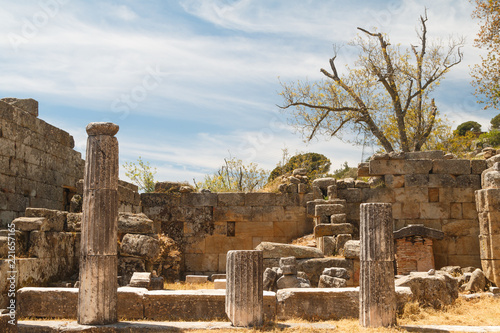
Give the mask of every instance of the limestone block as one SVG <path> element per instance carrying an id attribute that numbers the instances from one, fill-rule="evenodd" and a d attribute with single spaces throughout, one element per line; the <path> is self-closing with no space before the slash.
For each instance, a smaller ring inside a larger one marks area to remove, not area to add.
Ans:
<path id="1" fill-rule="evenodd" d="M 460 175 L 464 175 L 471 174 L 471 165 L 470 160 L 464 159 L 456 159 L 446 160 L 433 160 L 432 174 L 443 174 Z"/>
<path id="2" fill-rule="evenodd" d="M 298 191 L 296 191 L 300 194 L 308 193 L 309 191 L 309 187 L 308 185 L 303 183 L 299 183 L 298 186 Z"/>
<path id="3" fill-rule="evenodd" d="M 0 327 L 3 327 L 4 333 L 18 333 L 17 319 L 16 316 L 15 310 L 8 310 L 8 313 L 6 310 L 5 313 L 0 313 Z M 12 313 L 9 311 L 13 311 Z"/>
<path id="4" fill-rule="evenodd" d="M 315 248 L 286 244 L 267 242 L 262 242 L 254 249 L 257 250 L 263 251 L 263 258 L 275 258 L 290 257 L 292 256 L 298 259 L 307 258 L 320 258 L 324 257 L 321 251 Z"/>
<path id="5" fill-rule="evenodd" d="M 129 287 L 144 288 L 149 289 L 150 284 L 152 276 L 150 272 L 134 272 L 132 276 L 128 285 Z"/>
<path id="6" fill-rule="evenodd" d="M 344 254 L 345 258 L 359 259 L 360 257 L 360 241 L 358 240 L 350 240 L 345 243 L 344 248 Z"/>
<path id="7" fill-rule="evenodd" d="M 486 287 L 486 278 L 484 274 L 481 269 L 477 268 L 472 274 L 469 281 L 464 290 L 472 293 L 479 292 L 484 292 Z"/>
<path id="8" fill-rule="evenodd" d="M 32 231 L 30 234 L 29 256 L 31 257 L 52 259 L 57 258 L 62 256 L 67 257 L 75 257 L 80 250 L 76 248 L 76 235 L 72 233 L 58 232 L 50 232 Z"/>
<path id="9" fill-rule="evenodd" d="M 304 279 L 300 278 L 295 275 L 283 275 L 278 279 L 276 283 L 278 291 L 279 289 L 292 288 L 307 288 L 311 286 L 309 285 L 308 285 Z"/>
<path id="10" fill-rule="evenodd" d="M 159 255 L 160 251 L 160 244 L 158 239 L 146 235 L 134 234 L 126 234 L 123 238 L 120 247 L 120 254 L 122 255 L 137 256 L 149 259 L 154 259 Z"/>
<path id="11" fill-rule="evenodd" d="M 396 175 L 405 175 L 405 160 L 371 160 L 369 167 L 369 172 L 370 176 L 391 174 Z"/>
<path id="12" fill-rule="evenodd" d="M 330 221 L 328 221 L 332 224 L 343 224 L 347 223 L 347 215 L 345 214 L 334 214 L 330 216 Z"/>
<path id="13" fill-rule="evenodd" d="M 352 234 L 354 230 L 353 229 L 353 225 L 349 223 L 345 223 L 341 224 L 320 224 L 316 225 L 314 229 L 314 233 L 315 237 L 331 236 L 335 236 L 341 234 Z"/>
<path id="14" fill-rule="evenodd" d="M 352 235 L 350 234 L 339 234 L 335 239 L 335 253 L 339 254 L 340 255 L 344 255 L 344 247 L 347 241 L 353 240 L 352 239 Z"/>
<path id="15" fill-rule="evenodd" d="M 396 202 L 400 202 L 413 204 L 418 203 L 425 203 L 429 201 L 428 196 L 428 187 L 412 187 L 410 188 L 398 188 L 394 189 L 394 193 Z"/>
<path id="16" fill-rule="evenodd" d="M 427 160 L 443 159 L 445 154 L 444 151 L 438 150 L 434 150 L 436 151 L 426 151 L 410 152 L 406 152 L 405 155 L 405 159 L 410 160 L 420 160 L 429 159 Z"/>
<path id="17" fill-rule="evenodd" d="M 357 172 L 357 176 L 360 177 L 368 177 L 370 176 L 369 171 L 369 163 L 365 162 L 366 163 L 359 163 L 358 165 Z"/>
<path id="18" fill-rule="evenodd" d="M 276 204 L 275 197 L 276 199 L 276 194 L 272 193 L 250 192 L 249 193 L 245 193 L 245 205 L 248 206 L 272 206 Z"/>
<path id="19" fill-rule="evenodd" d="M 318 288 L 342 288 L 347 287 L 347 284 L 345 279 L 326 275 L 321 275 L 320 278 L 318 285 Z"/>
<path id="20" fill-rule="evenodd" d="M 213 212 L 213 217 L 214 221 L 226 221 L 243 222 L 252 221 L 255 217 L 255 212 L 253 207 L 240 206 L 232 206 L 228 207 L 214 207 Z"/>
<path id="21" fill-rule="evenodd" d="M 495 163 L 500 162 L 500 154 L 498 154 L 491 157 L 486 160 L 487 166 L 489 168 L 493 167 Z"/>
<path id="22" fill-rule="evenodd" d="M 268 267 L 269 268 L 266 268 L 263 274 L 263 290 L 266 291 L 275 291 L 275 284 L 276 282 L 279 277 L 276 271 Z"/>
<path id="23" fill-rule="evenodd" d="M 471 188 L 476 190 L 481 189 L 481 176 L 479 175 L 458 175 L 456 179 L 456 183 L 458 187 L 465 188 Z"/>
<path id="24" fill-rule="evenodd" d="M 429 182 L 428 186 L 431 187 L 455 187 L 457 186 L 457 182 L 455 177 L 449 174 L 429 174 Z"/>
<path id="25" fill-rule="evenodd" d="M 81 231 L 81 227 L 82 213 L 68 213 L 67 218 L 67 231 L 72 232 L 77 232 Z"/>
<path id="26" fill-rule="evenodd" d="M 23 231 L 27 231 L 40 230 L 41 227 L 44 223 L 47 224 L 46 219 L 45 217 L 19 217 L 12 221 L 13 224 L 15 224 L 17 230 Z"/>
<path id="27" fill-rule="evenodd" d="M 140 320 L 144 319 L 144 295 L 148 290 L 144 288 L 126 287 L 121 287 L 117 289 L 117 313 L 119 318 L 123 318 L 129 320 Z"/>
<path id="28" fill-rule="evenodd" d="M 478 213 L 480 234 L 482 235 L 495 234 L 500 234 L 500 211 L 495 211 L 485 212 L 487 211 Z"/>
<path id="29" fill-rule="evenodd" d="M 355 180 L 354 187 L 357 188 L 370 188 L 370 184 L 368 182 L 360 180 Z"/>
<path id="30" fill-rule="evenodd" d="M 490 188 L 492 189 L 485 189 L 476 191 L 476 207 L 478 212 L 491 212 L 500 211 L 500 189 Z"/>
<path id="31" fill-rule="evenodd" d="M 322 275 L 333 277 L 342 278 L 340 279 L 348 280 L 350 279 L 350 275 L 348 270 L 346 268 L 336 267 L 328 267 L 330 268 L 325 268 L 322 273 Z"/>
<path id="32" fill-rule="evenodd" d="M 316 187 L 326 191 L 329 185 L 336 185 L 336 179 L 334 178 L 318 178 L 314 180 L 313 180 L 312 184 L 313 188 Z"/>
<path id="33" fill-rule="evenodd" d="M 405 161 L 404 170 L 406 175 L 411 174 L 428 174 L 431 170 L 433 166 L 433 164 L 432 160 L 407 160 Z"/>
<path id="34" fill-rule="evenodd" d="M 217 206 L 218 198 L 217 193 L 181 193 L 181 205 L 186 206 L 202 207 L 205 206 Z"/>
<path id="35" fill-rule="evenodd" d="M 131 257 L 124 257 L 120 256 L 118 260 L 118 275 L 122 277 L 121 280 L 121 285 L 128 285 L 132 276 L 136 272 L 146 272 L 145 265 L 145 260 L 143 259 Z"/>
<path id="36" fill-rule="evenodd" d="M 16 296 L 18 303 L 18 317 L 52 318 L 65 318 L 72 319 L 76 318 L 77 314 L 78 288 L 52 288 L 24 287 L 17 291 Z"/>
<path id="37" fill-rule="evenodd" d="M 420 205 L 420 217 L 423 219 L 450 219 L 450 205 L 445 203 L 427 202 L 429 203 L 421 202 Z"/>
<path id="38" fill-rule="evenodd" d="M 288 184 L 286 188 L 286 192 L 289 193 L 295 194 L 298 193 L 298 184 L 295 184 L 291 183 L 293 184 Z"/>
<path id="39" fill-rule="evenodd" d="M 355 288 L 329 288 L 325 289 L 311 288 L 295 288 L 291 289 L 285 289 L 279 290 L 276 294 L 277 302 L 278 306 L 277 311 L 277 320 L 286 320 L 295 318 L 299 318 L 307 320 L 334 320 L 348 318 L 356 318 L 359 314 L 359 291 Z"/>
<path id="40" fill-rule="evenodd" d="M 408 174 L 404 176 L 404 181 L 405 187 L 419 187 L 428 186 L 429 184 L 429 175 L 427 174 Z"/>
<path id="41" fill-rule="evenodd" d="M 241 206 L 245 205 L 245 193 L 219 193 L 217 194 L 218 200 L 218 206 Z"/>
<path id="42" fill-rule="evenodd" d="M 346 189 L 338 190 L 337 194 L 339 198 L 346 200 L 347 203 L 361 202 L 362 194 L 362 190 L 358 188 L 348 188 Z"/>
<path id="43" fill-rule="evenodd" d="M 40 228 L 41 231 L 63 231 L 67 216 L 68 212 L 63 211 L 53 210 L 42 208 L 26 208 L 25 215 L 27 217 L 41 217 L 45 218 L 45 223 Z"/>
<path id="44" fill-rule="evenodd" d="M 138 214 L 126 213 L 118 213 L 118 232 L 126 234 L 146 234 L 153 233 L 153 221 L 149 219 L 146 215 L 142 213 Z"/>
<path id="45" fill-rule="evenodd" d="M 340 214 L 345 213 L 345 207 L 344 205 L 336 204 L 317 204 L 315 207 L 315 216 L 330 216 L 334 214 Z"/>
<path id="46" fill-rule="evenodd" d="M 316 238 L 317 248 L 318 248 L 327 256 L 332 256 L 336 254 L 336 249 L 335 245 L 336 245 L 335 241 L 336 237 L 324 236 Z"/>
<path id="47" fill-rule="evenodd" d="M 141 193 L 140 197 L 141 199 L 141 203 L 143 207 L 149 207 L 170 206 L 180 206 L 180 198 L 178 195 L 170 193 Z"/>
<path id="48" fill-rule="evenodd" d="M 263 281 L 262 277 L 263 271 L 263 251 L 228 251 L 227 256 L 226 270 L 227 278 L 226 298 L 225 307 L 226 313 L 233 325 L 239 327 L 258 326 L 262 325 L 263 319 Z"/>
<path id="49" fill-rule="evenodd" d="M 497 285 L 500 283 L 500 279 L 498 278 L 500 275 L 500 259 L 485 259 L 481 258 L 481 266 L 485 275 L 487 279 L 493 282 Z"/>
<path id="50" fill-rule="evenodd" d="M 310 281 L 312 286 L 318 286 L 319 279 L 325 269 L 333 267 L 344 268 L 348 271 L 351 278 L 348 282 L 349 285 L 356 283 L 354 275 L 354 261 L 349 259 L 339 258 L 315 258 L 311 259 L 299 259 L 297 267 L 298 271 L 305 272 L 305 273 Z"/>
<path id="51" fill-rule="evenodd" d="M 217 279 L 215 280 L 214 281 L 214 289 L 221 289 L 225 290 L 226 288 L 226 279 Z"/>
<path id="52" fill-rule="evenodd" d="M 487 169 L 488 168 L 487 161 L 485 160 L 472 160 L 470 161 L 471 165 L 471 173 L 481 175 L 483 171 Z"/>
<path id="53" fill-rule="evenodd" d="M 210 280 L 213 281 L 215 281 L 217 279 L 224 279 L 225 281 L 226 277 L 226 274 L 213 274 L 210 276 Z"/>

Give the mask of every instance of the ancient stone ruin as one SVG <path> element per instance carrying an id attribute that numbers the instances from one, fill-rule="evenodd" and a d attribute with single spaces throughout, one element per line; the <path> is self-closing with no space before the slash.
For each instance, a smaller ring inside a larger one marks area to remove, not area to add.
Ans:
<path id="1" fill-rule="evenodd" d="M 322 178 L 309 182 L 302 169 L 289 176 L 276 193 L 222 193 L 196 192 L 184 183 L 158 182 L 154 193 L 139 193 L 136 186 L 118 179 L 116 128 L 111 124 L 90 124 L 86 162 L 75 149 L 73 138 L 67 133 L 39 119 L 37 101 L 11 98 L 0 101 L 0 274 L 7 277 L 15 268 L 13 279 L 0 279 L 0 309 L 7 309 L 0 317 L 2 325 L 10 320 L 12 302 L 16 319 L 29 317 L 78 319 L 81 324 L 112 323 L 118 319 L 166 321 L 208 321 L 228 318 L 235 326 L 258 326 L 265 320 L 359 318 L 361 326 L 386 326 L 395 324 L 396 315 L 408 301 L 439 308 L 454 302 L 459 293 L 484 291 L 500 282 L 499 260 L 500 208 L 500 155 L 489 154 L 488 159 L 457 159 L 440 151 L 379 154 L 358 166 L 358 179 Z M 163 290 L 163 281 L 217 281 L 217 289 L 187 290 Z M 241 294 L 251 288 L 256 294 Z M 303 245 L 290 244 L 300 238 Z M 8 295 L 14 287 L 15 299 Z M 258 252 L 258 259 L 249 257 Z"/>

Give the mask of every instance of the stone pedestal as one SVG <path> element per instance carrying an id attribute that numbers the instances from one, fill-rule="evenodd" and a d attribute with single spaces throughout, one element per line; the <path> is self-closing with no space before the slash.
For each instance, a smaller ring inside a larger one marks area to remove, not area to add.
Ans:
<path id="1" fill-rule="evenodd" d="M 227 277 L 226 284 L 226 290 L 225 311 L 233 325 L 239 327 L 260 326 L 263 322 L 263 252 L 251 250 L 245 251 L 230 251 L 227 253 L 226 272 Z"/>
<path id="2" fill-rule="evenodd" d="M 482 269 L 487 279 L 493 282 L 498 286 L 500 285 L 500 165 L 497 161 L 493 167 L 484 171 L 482 175 L 482 185 L 483 189 L 475 192 L 476 200 L 476 206 L 478 214 L 480 230 L 479 240 L 480 246 L 480 256 Z"/>
<path id="3" fill-rule="evenodd" d="M 394 252 L 392 206 L 386 203 L 366 203 L 360 205 L 360 267 L 360 326 L 367 327 L 391 326 L 396 324 L 396 305 L 394 275 Z"/>
<path id="4" fill-rule="evenodd" d="M 111 123 L 90 123 L 87 127 L 88 138 L 87 143 L 84 179 L 83 213 L 81 229 L 80 270 L 80 283 L 78 301 L 78 324 L 93 324 L 102 325 L 117 322 L 117 229 L 118 207 L 118 172 L 119 168 L 118 151 L 118 141 L 114 136 L 118 131 L 118 126 Z"/>

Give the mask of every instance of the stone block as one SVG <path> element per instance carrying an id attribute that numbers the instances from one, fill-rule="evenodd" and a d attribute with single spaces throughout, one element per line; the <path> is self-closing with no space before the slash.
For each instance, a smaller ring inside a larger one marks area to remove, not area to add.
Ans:
<path id="1" fill-rule="evenodd" d="M 405 159 L 410 160 L 418 160 L 429 159 L 427 160 L 443 159 L 445 154 L 444 151 L 438 150 L 434 150 L 436 151 L 427 151 L 407 152 L 405 154 Z"/>
<path id="2" fill-rule="evenodd" d="M 345 189 L 339 189 L 337 192 L 338 197 L 345 200 L 350 203 L 361 202 L 362 194 L 362 190 L 358 188 L 349 188 Z"/>
<path id="3" fill-rule="evenodd" d="M 246 222 L 251 221 L 255 219 L 255 212 L 253 207 L 240 206 L 231 206 L 229 207 L 214 207 L 213 211 L 213 215 L 214 221 L 225 221 L 242 222 Z"/>
<path id="4" fill-rule="evenodd" d="M 314 180 L 313 179 L 312 185 L 313 187 L 317 187 L 321 189 L 326 191 L 329 185 L 336 185 L 336 179 L 334 178 L 318 178 Z"/>
<path id="5" fill-rule="evenodd" d="M 208 275 L 186 275 L 186 283 L 197 284 L 202 284 L 208 282 Z"/>
<path id="6" fill-rule="evenodd" d="M 450 205 L 445 203 L 441 203 L 431 202 L 427 203 L 423 202 L 424 203 L 420 203 L 420 217 L 423 219 L 450 219 Z"/>
<path id="7" fill-rule="evenodd" d="M 328 221 L 332 224 L 342 224 L 347 223 L 347 218 L 346 214 L 334 214 L 330 216 L 330 221 Z"/>
<path id="8" fill-rule="evenodd" d="M 431 187 L 456 187 L 457 185 L 456 177 L 453 176 L 449 174 L 429 174 L 429 182 L 428 186 Z"/>
<path id="9" fill-rule="evenodd" d="M 45 224 L 42 224 L 40 231 L 56 231 L 60 232 L 63 231 L 67 216 L 68 212 L 63 211 L 53 210 L 42 208 L 26 208 L 25 215 L 27 217 L 41 217 L 45 218 Z"/>
<path id="10" fill-rule="evenodd" d="M 431 160 L 427 160 L 421 159 L 423 160 L 407 160 L 405 161 L 404 170 L 406 175 L 411 174 L 429 174 L 433 166 L 433 161 Z"/>
<path id="11" fill-rule="evenodd" d="M 473 174 L 475 175 L 461 175 L 457 176 L 456 181 L 458 187 L 465 188 L 471 188 L 476 190 L 481 189 L 481 175 L 477 175 Z"/>
<path id="12" fill-rule="evenodd" d="M 295 318 L 299 318 L 307 320 L 335 320 L 349 318 L 357 318 L 359 315 L 359 291 L 355 288 L 294 288 L 279 290 L 276 295 L 278 307 L 277 310 L 277 320 L 287 320 Z"/>
<path id="13" fill-rule="evenodd" d="M 500 212 L 496 211 L 490 212 L 478 212 L 479 223 L 480 235 L 496 234 L 500 234 Z"/>
<path id="14" fill-rule="evenodd" d="M 463 218 L 466 219 L 477 219 L 478 215 L 477 216 L 476 206 L 474 202 L 464 202 L 463 204 L 462 202 L 463 212 Z"/>
<path id="15" fill-rule="evenodd" d="M 460 203 L 451 203 L 450 206 L 450 218 L 453 219 L 462 219 L 463 217 L 462 204 Z"/>
<path id="16" fill-rule="evenodd" d="M 44 217 L 19 217 L 12 221 L 15 225 L 17 230 L 23 231 L 27 231 L 40 230 L 41 226 L 45 223 L 46 225 L 46 218 Z"/>
<path id="17" fill-rule="evenodd" d="M 370 176 L 369 171 L 369 163 L 359 163 L 358 165 L 357 172 L 357 176 L 360 177 L 368 177 Z"/>
<path id="18" fill-rule="evenodd" d="M 124 234 L 128 233 L 129 234 L 149 234 L 154 233 L 153 228 L 153 221 L 146 216 L 146 215 L 142 213 L 138 214 L 126 213 L 118 213 L 118 232 Z"/>
<path id="19" fill-rule="evenodd" d="M 273 222 L 273 228 L 272 235 L 275 237 L 281 237 L 294 238 L 299 237 L 305 233 L 301 233 L 298 229 L 297 222 Z M 263 236 L 269 236 L 269 234 L 265 235 Z M 257 246 L 258 244 L 254 245 Z"/>
<path id="20" fill-rule="evenodd" d="M 225 279 L 218 279 L 214 280 L 214 289 L 221 289 L 225 290 L 226 288 L 227 280 Z"/>
<path id="21" fill-rule="evenodd" d="M 73 319 L 77 317 L 78 288 L 49 288 L 25 287 L 17 290 L 16 297 L 18 302 L 17 317 L 48 318 L 62 318 Z"/>
<path id="22" fill-rule="evenodd" d="M 401 175 L 405 174 L 405 160 L 371 160 L 369 163 L 369 172 L 370 176 L 391 174 L 396 175 Z"/>
<path id="23" fill-rule="evenodd" d="M 249 193 L 245 193 L 245 205 L 248 206 L 272 206 L 276 205 L 276 194 L 274 193 L 251 192 L 250 192 Z"/>
<path id="24" fill-rule="evenodd" d="M 180 204 L 186 206 L 200 207 L 207 206 L 212 207 L 217 206 L 218 199 L 218 195 L 215 193 L 181 193 Z"/>
<path id="25" fill-rule="evenodd" d="M 331 258 L 321 258 L 301 259 L 297 260 L 297 267 L 298 271 L 305 273 L 307 277 L 310 281 L 313 287 L 318 285 L 319 279 L 324 269 L 334 267 L 341 268 L 345 268 L 349 273 L 351 277 L 348 282 L 348 285 L 352 285 L 358 282 L 354 274 L 354 260 L 347 259 L 341 258 Z"/>
<path id="26" fill-rule="evenodd" d="M 263 256 L 265 259 L 272 258 L 290 257 L 292 256 L 298 259 L 301 258 L 323 258 L 323 253 L 317 249 L 309 247 L 286 244 L 275 243 L 269 242 L 262 242 L 254 249 L 263 251 Z"/>
<path id="27" fill-rule="evenodd" d="M 155 207 L 176 206 L 180 206 L 180 195 L 173 193 L 141 193 L 140 198 L 141 196 L 141 203 L 143 207 Z"/>
<path id="28" fill-rule="evenodd" d="M 245 193 L 241 193 L 237 192 L 239 193 L 217 193 L 218 199 L 218 206 L 241 206 L 245 205 Z"/>
<path id="29" fill-rule="evenodd" d="M 470 161 L 471 165 L 471 173 L 474 174 L 481 175 L 482 172 L 488 168 L 486 160 L 472 160 Z"/>
<path id="30" fill-rule="evenodd" d="M 428 186 L 429 182 L 429 175 L 427 174 L 407 174 L 403 177 L 405 177 L 405 187 L 423 187 Z M 427 162 L 431 162 L 433 161 L 429 161 Z"/>
<path id="31" fill-rule="evenodd" d="M 120 254 L 127 256 L 136 256 L 146 258 L 150 260 L 155 259 L 160 253 L 160 244 L 157 238 L 145 235 L 137 234 L 126 234 L 123 238 L 120 247 Z"/>
<path id="32" fill-rule="evenodd" d="M 315 237 L 331 236 L 335 236 L 341 234 L 352 234 L 354 231 L 353 225 L 349 223 L 344 223 L 342 224 L 320 224 L 316 225 L 314 229 L 314 233 Z"/>
<path id="33" fill-rule="evenodd" d="M 428 194 L 429 202 L 439 202 L 440 200 L 440 195 L 439 197 L 440 189 L 438 188 L 429 188 L 428 190 Z"/>
<path id="34" fill-rule="evenodd" d="M 346 258 L 355 259 L 359 259 L 360 255 L 360 241 L 358 240 L 350 240 L 345 243 L 344 248 L 344 257 Z"/>
<path id="35" fill-rule="evenodd" d="M 219 267 L 219 253 L 211 253 L 209 254 L 185 254 L 185 270 L 191 272 L 214 272 L 218 271 Z"/>
<path id="36" fill-rule="evenodd" d="M 120 285 L 128 285 L 132 276 L 136 272 L 146 272 L 145 265 L 145 260 L 143 259 L 131 257 L 118 257 L 118 274 L 121 278 Z"/>
<path id="37" fill-rule="evenodd" d="M 336 204 L 317 204 L 315 207 L 315 216 L 330 216 L 336 214 L 341 214 L 345 213 L 345 207 L 344 205 Z"/>
<path id="38" fill-rule="evenodd" d="M 479 212 L 491 212 L 500 211 L 500 189 L 484 189 L 475 192 L 476 198 L 476 207 Z"/>
<path id="39" fill-rule="evenodd" d="M 424 203 L 429 201 L 428 196 L 428 187 L 412 187 L 410 188 L 398 188 L 394 189 L 395 202 L 410 203 Z"/>
<path id="40" fill-rule="evenodd" d="M 432 174 L 441 174 L 462 175 L 466 175 L 471 174 L 471 165 L 470 160 L 464 159 L 461 160 L 457 159 L 443 160 L 433 160 Z"/>
<path id="41" fill-rule="evenodd" d="M 76 248 L 77 240 L 77 235 L 73 233 L 32 231 L 30 234 L 30 242 L 29 253 L 30 257 L 43 258 L 50 259 L 57 258 L 62 256 L 67 257 L 75 257 L 79 252 L 79 248 Z"/>
<path id="42" fill-rule="evenodd" d="M 339 254 L 340 255 L 344 255 L 344 247 L 346 243 L 347 242 L 353 239 L 351 234 L 339 234 L 335 239 L 335 253 Z"/>
<path id="43" fill-rule="evenodd" d="M 140 320 L 144 319 L 144 295 L 148 290 L 144 288 L 122 287 L 117 288 L 117 310 L 118 318 L 121 318 L 129 320 Z"/>

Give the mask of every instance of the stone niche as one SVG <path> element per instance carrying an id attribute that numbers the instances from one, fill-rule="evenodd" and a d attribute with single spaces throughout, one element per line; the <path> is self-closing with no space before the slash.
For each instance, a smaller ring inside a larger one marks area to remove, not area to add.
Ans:
<path id="1" fill-rule="evenodd" d="M 433 245 L 433 239 L 441 239 L 444 237 L 444 233 L 438 230 L 426 227 L 421 224 L 417 225 L 410 225 L 394 232 L 395 250 L 397 274 L 405 275 L 416 271 L 421 272 L 425 272 L 435 268 Z"/>

